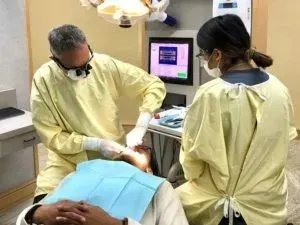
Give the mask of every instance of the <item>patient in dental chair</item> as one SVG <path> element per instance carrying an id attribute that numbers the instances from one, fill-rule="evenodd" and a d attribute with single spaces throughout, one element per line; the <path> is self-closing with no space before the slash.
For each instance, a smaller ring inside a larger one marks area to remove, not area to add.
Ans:
<path id="1" fill-rule="evenodd" d="M 39 202 L 23 210 L 19 216 L 16 225 L 42 224 L 47 225 L 120 225 L 124 224 L 133 225 L 188 225 L 187 220 L 180 201 L 177 197 L 173 188 L 168 182 L 161 178 L 151 175 L 150 160 L 150 153 L 140 148 L 135 151 L 128 150 L 124 151 L 116 161 L 96 160 L 85 162 L 78 165 L 76 171 L 65 178 L 55 190 Z"/>

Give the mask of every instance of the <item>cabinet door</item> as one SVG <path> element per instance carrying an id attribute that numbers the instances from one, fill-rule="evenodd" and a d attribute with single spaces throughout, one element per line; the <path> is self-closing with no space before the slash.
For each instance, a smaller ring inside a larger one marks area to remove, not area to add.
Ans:
<path id="1" fill-rule="evenodd" d="M 32 146 L 15 152 L 4 157 L 0 159 L 0 194 L 9 190 L 9 189 L 17 187 L 27 182 L 35 179 L 34 153 Z"/>

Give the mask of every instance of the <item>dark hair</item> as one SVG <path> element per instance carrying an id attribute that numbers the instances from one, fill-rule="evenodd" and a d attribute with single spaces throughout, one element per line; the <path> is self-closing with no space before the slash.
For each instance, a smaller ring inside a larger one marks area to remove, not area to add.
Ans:
<path id="1" fill-rule="evenodd" d="M 273 59 L 269 56 L 261 53 L 251 48 L 251 43 L 249 34 L 242 20 L 238 16 L 229 14 L 227 15 L 215 17 L 206 22 L 200 29 L 197 36 L 197 41 L 199 48 L 210 54 L 212 53 L 214 49 L 218 49 L 224 54 L 226 59 L 224 67 L 229 66 L 236 64 L 240 60 L 248 61 L 252 59 L 258 67 L 262 67 L 265 68 L 271 66 L 273 63 Z"/>
<path id="2" fill-rule="evenodd" d="M 63 52 L 71 50 L 85 43 L 86 43 L 86 37 L 82 30 L 76 26 L 74 25 L 69 24 L 65 24 L 52 29 L 49 33 L 48 35 L 48 39 L 50 46 L 51 51 L 54 56 L 59 58 Z"/>

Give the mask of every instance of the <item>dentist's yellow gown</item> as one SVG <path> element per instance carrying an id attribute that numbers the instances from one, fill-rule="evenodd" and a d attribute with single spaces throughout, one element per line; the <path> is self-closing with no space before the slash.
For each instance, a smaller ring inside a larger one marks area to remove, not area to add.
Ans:
<path id="1" fill-rule="evenodd" d="M 76 81 L 69 79 L 56 64 L 52 61 L 42 66 L 36 73 L 33 80 L 31 96 L 31 106 L 33 123 L 40 137 L 42 142 L 48 148 L 48 157 L 47 166 L 39 174 L 37 180 L 37 185 L 36 196 L 38 195 L 52 192 L 59 183 L 65 176 L 74 171 L 76 164 L 89 159 L 101 158 L 100 154 L 83 149 L 83 141 L 84 137 L 96 137 L 113 140 L 121 144 L 123 143 L 124 133 L 122 126 L 119 119 L 117 103 L 120 96 L 125 94 L 132 98 L 140 97 L 142 101 L 140 108 L 140 112 L 148 112 L 152 113 L 160 107 L 166 93 L 164 84 L 160 79 L 132 65 L 119 61 L 108 56 L 95 53 L 91 64 L 93 68 L 87 78 L 82 80 Z"/>
<path id="2" fill-rule="evenodd" d="M 287 182 L 285 172 L 285 166 L 290 140 L 296 137 L 297 133 L 293 123 L 293 109 L 287 88 L 274 76 L 270 75 L 269 81 L 253 86 L 230 84 L 221 79 L 216 79 L 200 87 L 188 112 L 184 124 L 182 146 L 180 154 L 180 161 L 183 167 L 186 178 L 188 182 L 177 189 L 189 221 L 191 225 L 218 225 L 223 216 L 232 217 L 233 214 L 241 214 L 248 225 L 286 225 L 287 213 L 286 207 L 287 189 Z"/>

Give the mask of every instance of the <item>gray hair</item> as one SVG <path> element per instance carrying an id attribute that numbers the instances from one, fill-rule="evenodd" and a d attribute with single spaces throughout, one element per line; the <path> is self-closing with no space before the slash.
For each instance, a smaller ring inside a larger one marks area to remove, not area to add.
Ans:
<path id="1" fill-rule="evenodd" d="M 60 58 L 63 53 L 74 49 L 85 43 L 86 43 L 86 37 L 82 30 L 76 26 L 74 25 L 69 24 L 65 24 L 52 29 L 49 33 L 48 35 L 48 39 L 50 46 L 51 53 L 52 53 L 54 57 Z"/>

